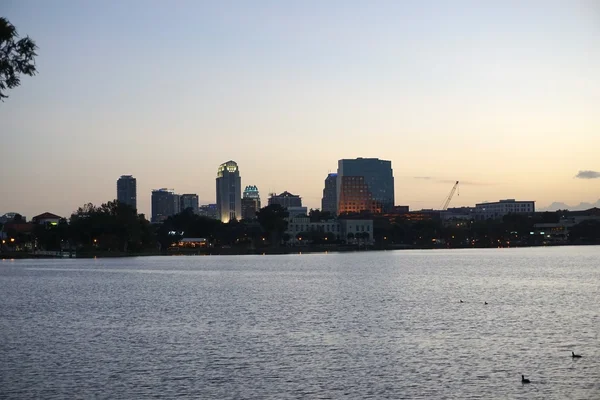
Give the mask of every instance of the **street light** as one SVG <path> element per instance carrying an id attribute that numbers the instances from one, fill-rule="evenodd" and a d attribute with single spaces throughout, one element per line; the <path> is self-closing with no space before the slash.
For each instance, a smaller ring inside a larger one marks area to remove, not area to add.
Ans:
<path id="1" fill-rule="evenodd" d="M 10 242 L 14 242 L 16 240 L 14 238 L 10 238 Z"/>

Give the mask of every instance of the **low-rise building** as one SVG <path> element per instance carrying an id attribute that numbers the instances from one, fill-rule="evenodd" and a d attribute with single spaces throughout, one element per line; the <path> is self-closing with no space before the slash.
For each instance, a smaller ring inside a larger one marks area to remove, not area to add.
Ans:
<path id="1" fill-rule="evenodd" d="M 295 217 L 304 216 L 308 215 L 308 211 L 307 207 L 302 206 L 304 207 L 287 207 L 288 217 L 292 218 Z"/>
<path id="2" fill-rule="evenodd" d="M 290 243 L 295 244 L 301 244 L 306 241 L 306 237 L 311 233 L 318 232 L 333 240 L 342 240 L 349 243 L 355 243 L 359 241 L 364 244 L 373 244 L 373 219 L 333 219 L 324 221 L 312 222 L 305 214 L 304 216 L 288 217 L 288 226 L 286 232 L 290 237 Z"/>
<path id="3" fill-rule="evenodd" d="M 499 219 L 508 214 L 533 214 L 535 211 L 535 201 L 518 201 L 514 199 L 507 199 L 496 202 L 480 203 L 475 206 L 475 219 L 481 220 L 494 219 Z"/>
<path id="4" fill-rule="evenodd" d="M 535 232 L 531 232 L 531 234 L 542 236 L 547 239 L 557 242 L 566 242 L 568 239 L 570 230 L 575 226 L 585 221 L 592 220 L 600 221 L 600 209 L 596 208 L 592 208 L 591 210 L 572 212 L 567 216 L 561 217 L 558 222 L 544 223 L 538 223 L 534 225 Z"/>
<path id="5" fill-rule="evenodd" d="M 32 222 L 36 224 L 44 225 L 48 224 L 53 225 L 57 225 L 59 222 L 61 218 L 60 216 L 47 212 L 45 212 L 32 218 Z"/>

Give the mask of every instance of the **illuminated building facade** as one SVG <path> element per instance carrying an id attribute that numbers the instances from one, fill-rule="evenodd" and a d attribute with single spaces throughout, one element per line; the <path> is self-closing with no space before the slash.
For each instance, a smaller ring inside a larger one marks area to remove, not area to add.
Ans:
<path id="1" fill-rule="evenodd" d="M 322 202 L 321 207 L 321 211 L 325 212 L 329 212 L 333 215 L 337 215 L 337 173 L 329 173 L 325 181 L 323 192 Z"/>
<path id="2" fill-rule="evenodd" d="M 131 206 L 135 209 L 137 209 L 137 186 L 136 179 L 131 175 L 122 175 L 117 181 L 117 200 L 122 203 L 127 204 Z"/>
<path id="3" fill-rule="evenodd" d="M 164 188 L 160 189 L 152 190 L 151 203 L 151 211 L 152 215 L 151 220 L 154 223 L 164 222 L 168 217 L 179 213 L 180 208 L 179 199 L 179 195 L 175 194 L 174 190 Z"/>
<path id="4" fill-rule="evenodd" d="M 242 201 L 241 205 L 242 209 L 242 219 L 256 219 L 256 213 L 260 210 L 261 206 L 260 195 L 257 186 L 248 185 L 245 189 L 243 193 Z"/>
<path id="5" fill-rule="evenodd" d="M 216 183 L 216 192 L 217 216 L 222 222 L 227 223 L 231 220 L 236 220 L 241 219 L 242 215 L 241 208 L 241 179 L 237 163 L 232 160 L 222 164 L 218 168 Z"/>
<path id="6" fill-rule="evenodd" d="M 343 159 L 338 161 L 338 169 L 336 185 L 337 197 L 337 214 L 368 212 L 375 214 L 386 213 L 392 210 L 394 206 L 394 183 L 393 172 L 390 161 L 373 158 L 359 158 L 355 159 Z"/>

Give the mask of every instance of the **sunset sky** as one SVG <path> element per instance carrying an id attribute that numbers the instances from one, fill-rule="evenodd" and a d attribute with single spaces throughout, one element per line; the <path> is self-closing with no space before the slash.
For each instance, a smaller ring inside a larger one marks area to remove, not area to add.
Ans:
<path id="1" fill-rule="evenodd" d="M 376 157 L 393 161 L 396 203 L 416 209 L 439 207 L 457 179 L 461 181 L 460 196 L 453 199 L 454 206 L 508 198 L 537 201 L 537 208 L 558 201 L 573 204 L 598 201 L 600 192 L 600 146 L 600 2 L 596 1 L 213 1 L 54 1 L 2 0 L 0 13 L 38 43 L 37 76 L 25 78 L 0 107 L 1 169 L 0 215 L 13 210 L 29 217 L 47 211 L 66 216 L 86 202 L 98 204 L 116 198 L 116 181 L 121 174 L 134 174 L 138 183 L 138 209 L 150 216 L 150 189 L 166 187 L 181 193 L 198 193 L 201 203 L 215 203 L 215 180 L 218 164 L 233 159 L 239 164 L 243 186 L 257 185 L 265 202 L 269 192 L 289 191 L 302 196 L 306 207 L 319 207 L 326 173 L 335 171 L 339 158 Z"/>

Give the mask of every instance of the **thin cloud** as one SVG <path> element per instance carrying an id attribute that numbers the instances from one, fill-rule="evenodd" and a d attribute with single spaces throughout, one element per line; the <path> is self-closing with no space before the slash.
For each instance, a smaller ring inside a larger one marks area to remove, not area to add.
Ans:
<path id="1" fill-rule="evenodd" d="M 575 177 L 575 178 L 582 179 L 595 179 L 600 178 L 600 172 L 591 170 L 580 170 L 576 176 Z"/>
<path id="2" fill-rule="evenodd" d="M 455 184 L 456 180 L 438 178 L 429 176 L 414 176 L 413 179 L 430 181 L 438 183 L 449 184 Z M 497 183 L 485 182 L 481 182 L 469 181 L 459 180 L 459 185 L 468 186 L 489 186 Z"/>
<path id="3" fill-rule="evenodd" d="M 487 186 L 495 184 L 493 183 L 479 182 L 469 181 L 459 180 L 459 185 L 466 186 Z M 436 182 L 448 184 L 452 184 L 456 183 L 456 180 L 444 179 L 437 179 Z"/>

